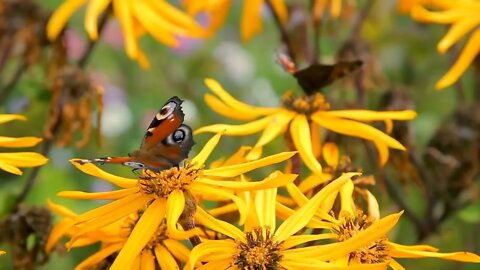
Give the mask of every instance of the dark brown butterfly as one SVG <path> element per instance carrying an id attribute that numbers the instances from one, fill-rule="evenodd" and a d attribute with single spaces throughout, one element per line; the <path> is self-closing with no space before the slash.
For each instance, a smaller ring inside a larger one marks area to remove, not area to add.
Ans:
<path id="1" fill-rule="evenodd" d="M 332 65 L 314 64 L 298 71 L 292 61 L 286 56 L 280 53 L 279 57 L 279 61 L 282 66 L 297 79 L 297 81 L 307 95 L 310 95 L 324 87 L 329 85 L 338 79 L 348 75 L 362 66 L 362 61 L 358 60 L 349 62 L 345 61 L 341 61 Z"/>
<path id="2" fill-rule="evenodd" d="M 181 107 L 183 101 L 179 98 L 175 96 L 168 100 L 155 116 L 148 127 L 142 143 L 139 149 L 132 152 L 126 157 L 110 157 L 91 159 L 80 159 L 75 161 L 81 164 L 92 163 L 101 165 L 107 163 L 116 164 L 120 164 L 131 167 L 135 170 L 142 169 L 147 169 L 155 171 L 161 171 L 176 166 L 187 157 L 190 150 L 194 143 L 192 136 L 192 129 L 187 125 L 183 124 L 184 118 L 184 114 Z"/>

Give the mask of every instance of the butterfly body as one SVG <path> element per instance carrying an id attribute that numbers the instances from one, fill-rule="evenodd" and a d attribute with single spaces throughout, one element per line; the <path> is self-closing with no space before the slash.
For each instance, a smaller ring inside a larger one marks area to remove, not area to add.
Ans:
<path id="1" fill-rule="evenodd" d="M 175 96 L 168 100 L 156 115 L 148 127 L 141 145 L 139 149 L 133 151 L 126 157 L 110 157 L 91 159 L 80 159 L 75 161 L 82 164 L 88 163 L 92 163 L 100 165 L 107 164 L 121 164 L 130 167 L 134 170 L 143 169 L 147 169 L 155 171 L 165 170 L 178 165 L 183 159 L 187 158 L 190 150 L 194 143 L 192 136 L 192 130 L 188 125 L 183 124 L 184 118 L 184 114 L 181 107 L 182 100 Z"/>

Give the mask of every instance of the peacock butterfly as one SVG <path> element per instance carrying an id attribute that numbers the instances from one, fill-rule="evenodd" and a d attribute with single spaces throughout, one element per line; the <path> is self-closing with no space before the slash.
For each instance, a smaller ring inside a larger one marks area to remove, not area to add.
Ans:
<path id="1" fill-rule="evenodd" d="M 155 116 L 148 127 L 143 139 L 142 143 L 139 149 L 129 153 L 127 157 L 110 157 L 91 159 L 79 159 L 74 161 L 81 164 L 90 163 L 101 165 L 106 163 L 115 164 L 121 164 L 133 168 L 133 170 L 146 169 L 157 171 L 165 170 L 178 165 L 183 159 L 187 158 L 189 152 L 194 143 L 192 136 L 192 130 L 188 125 L 183 124 L 184 116 L 181 105 L 183 101 L 175 95 L 168 100 Z"/>

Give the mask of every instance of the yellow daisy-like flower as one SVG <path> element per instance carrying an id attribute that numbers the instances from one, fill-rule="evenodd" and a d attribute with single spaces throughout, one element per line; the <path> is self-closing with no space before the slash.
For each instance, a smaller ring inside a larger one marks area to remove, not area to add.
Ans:
<path id="1" fill-rule="evenodd" d="M 5 254 L 7 252 L 0 250 L 0 256 Z"/>
<path id="2" fill-rule="evenodd" d="M 101 246 L 99 250 L 80 263 L 75 269 L 79 270 L 84 269 L 92 269 L 93 267 L 108 266 L 114 259 L 117 253 L 122 249 L 136 224 L 142 214 L 135 213 L 106 227 L 93 232 L 78 239 L 74 242 L 69 244 L 70 249 L 89 245 L 100 242 Z M 133 269 L 155 269 L 156 265 L 163 269 L 178 269 L 178 265 L 177 261 L 185 263 L 188 261 L 190 250 L 179 241 L 168 236 L 164 219 L 158 227 L 147 244 L 136 258 L 134 258 Z M 76 215 L 68 209 L 63 206 L 55 204 L 49 201 L 49 207 L 54 211 L 64 217 L 64 220 L 56 224 L 47 242 L 46 249 L 48 252 L 56 244 L 61 237 L 67 234 L 69 229 L 71 229 Z"/>
<path id="3" fill-rule="evenodd" d="M 288 92 L 284 95 L 282 107 L 276 108 L 255 107 L 241 102 L 232 97 L 218 82 L 212 79 L 208 79 L 204 82 L 218 97 L 209 94 L 205 94 L 205 102 L 216 112 L 227 117 L 240 120 L 256 120 L 246 124 L 236 125 L 217 124 L 203 127 L 195 131 L 196 134 L 204 132 L 218 132 L 225 131 L 225 135 L 240 136 L 247 135 L 263 131 L 260 138 L 249 155 L 249 158 L 254 159 L 259 157 L 263 146 L 279 135 L 287 132 L 300 156 L 311 171 L 317 174 L 321 173 L 321 166 L 317 159 L 320 155 L 321 143 L 320 127 L 342 134 L 369 140 L 375 143 L 379 152 L 381 165 L 388 161 L 388 147 L 405 151 L 403 145 L 383 132 L 362 122 L 379 121 L 384 121 L 391 130 L 392 120 L 409 120 L 415 118 L 416 112 L 409 110 L 395 112 L 389 111 L 381 112 L 365 110 L 329 110 L 329 105 L 320 93 L 307 97 L 294 98 L 292 92 Z"/>
<path id="4" fill-rule="evenodd" d="M 343 185 L 341 189 L 335 193 L 330 194 L 317 209 L 309 227 L 327 229 L 331 230 L 337 242 L 323 245 L 300 248 L 295 251 L 311 257 L 328 260 L 332 263 L 342 267 L 365 264 L 386 264 L 396 270 L 404 269 L 395 258 L 412 258 L 431 257 L 457 261 L 480 263 L 480 256 L 466 252 L 439 253 L 436 248 L 425 245 L 407 246 L 391 242 L 386 235 L 395 226 L 403 212 L 380 218 L 378 205 L 372 194 L 372 199 L 375 203 L 369 204 L 369 216 L 365 215 L 361 210 L 357 209 L 352 197 L 353 189 L 353 182 L 349 181 Z M 337 194 L 340 194 L 341 211 L 337 218 L 327 214 L 333 207 Z M 303 207 L 311 202 L 298 191 L 290 192 L 299 206 Z M 278 210 L 284 218 L 288 216 L 288 212 L 293 213 L 292 209 L 287 211 L 285 206 L 280 206 Z M 294 259 L 296 253 L 292 252 L 288 258 Z M 295 190 L 295 186 L 289 185 L 289 191 Z"/>
<path id="5" fill-rule="evenodd" d="M 321 202 L 332 193 L 338 192 L 341 186 L 349 180 L 355 174 L 350 172 L 333 181 L 318 193 L 306 204 L 295 212 L 279 226 L 276 225 L 276 218 L 275 209 L 277 188 L 257 191 L 252 201 L 251 208 L 246 222 L 243 231 L 230 223 L 215 219 L 203 210 L 198 208 L 196 218 L 197 222 L 203 224 L 215 231 L 224 235 L 226 239 L 214 240 L 206 240 L 193 248 L 187 269 L 193 269 L 193 265 L 199 261 L 204 263 L 201 269 L 328 269 L 346 269 L 329 263 L 322 259 L 317 259 L 321 256 L 306 256 L 295 247 L 305 243 L 322 239 L 329 239 L 333 237 L 331 233 L 316 235 L 298 234 L 310 221 Z M 385 269 L 385 264 L 369 265 L 368 269 Z"/>
<path id="6" fill-rule="evenodd" d="M 106 11 L 112 5 L 114 15 L 119 21 L 124 35 L 125 45 L 125 49 L 129 57 L 138 61 L 142 67 L 147 68 L 149 64 L 147 59 L 143 53 L 139 48 L 138 40 L 146 31 L 158 41 L 170 47 L 176 47 L 180 44 L 175 36 L 180 36 L 198 38 L 205 37 L 205 31 L 196 23 L 194 19 L 166 1 L 146 0 L 88 0 L 68 0 L 63 3 L 53 14 L 47 26 L 47 32 L 48 38 L 52 40 L 56 38 L 60 33 L 73 13 L 83 5 L 87 4 L 85 19 L 85 28 L 91 40 L 97 40 L 98 36 L 98 31 L 97 27 L 100 15 Z"/>
<path id="7" fill-rule="evenodd" d="M 268 1 L 282 23 L 286 23 L 288 19 L 288 10 L 283 0 L 244 0 L 241 21 L 241 37 L 242 41 L 247 42 L 256 34 L 262 31 L 261 8 Z M 204 1 L 192 0 L 185 0 L 184 4 L 189 14 L 193 16 L 199 13 L 204 12 L 210 16 L 209 32 L 212 33 L 216 31 L 224 22 L 233 0 L 208 0 Z"/>
<path id="8" fill-rule="evenodd" d="M 48 159 L 42 155 L 34 152 L 17 152 L 15 153 L 0 153 L 0 169 L 8 172 L 13 174 L 20 175 L 23 173 L 19 168 L 31 167 L 35 167 L 43 165 L 47 163 Z M 32 147 L 38 144 L 43 139 L 35 137 L 26 137 L 14 138 L 10 137 L 0 136 L 0 147 L 11 148 L 15 148 Z M 25 121 L 26 119 L 23 115 L 5 114 L 0 114 L 0 124 L 15 120 L 21 120 Z"/>
<path id="9" fill-rule="evenodd" d="M 454 84 L 468 68 L 480 51 L 480 30 L 479 26 L 480 22 L 480 1 L 472 0 L 461 0 L 457 1 L 443 0 L 439 0 L 423 4 L 419 4 L 412 7 L 411 12 L 412 19 L 422 22 L 444 24 L 450 24 L 451 26 L 448 32 L 440 41 L 437 45 L 437 50 L 443 54 L 469 32 L 473 31 L 469 39 L 466 43 L 462 52 L 456 62 L 450 69 L 435 85 L 438 90 L 443 89 Z M 426 8 L 433 8 L 437 11 L 430 11 Z"/>
<path id="10" fill-rule="evenodd" d="M 229 181 L 229 179 L 258 168 L 277 163 L 288 159 L 293 156 L 295 152 L 286 152 L 266 157 L 258 160 L 245 163 L 208 169 L 204 169 L 204 163 L 219 141 L 221 134 L 216 134 L 204 147 L 197 156 L 181 165 L 158 173 L 147 171 L 138 179 L 130 179 L 117 176 L 107 173 L 91 163 L 81 165 L 73 160 L 72 162 L 77 168 L 86 173 L 104 180 L 122 188 L 111 192 L 91 193 L 76 191 L 68 191 L 60 192 L 59 196 L 78 199 L 113 200 L 115 201 L 77 216 L 74 220 L 75 225 L 72 237 L 72 242 L 83 235 L 95 231 L 131 214 L 140 211 L 144 211 L 110 269 L 125 269 L 132 265 L 137 257 L 148 243 L 161 223 L 166 219 L 167 231 L 169 236 L 176 239 L 187 238 L 197 235 L 197 230 L 185 231 L 194 227 L 192 222 L 196 206 L 195 197 L 200 196 L 204 198 L 215 200 L 232 200 L 238 205 L 238 209 L 244 209 L 245 202 L 234 195 L 234 191 L 263 189 L 281 186 L 293 182 L 297 175 L 282 174 L 278 172 L 271 175 L 264 180 L 255 182 L 241 182 Z M 245 211 L 240 212 L 241 219 L 245 219 Z M 178 222 L 184 229 L 176 226 Z"/>

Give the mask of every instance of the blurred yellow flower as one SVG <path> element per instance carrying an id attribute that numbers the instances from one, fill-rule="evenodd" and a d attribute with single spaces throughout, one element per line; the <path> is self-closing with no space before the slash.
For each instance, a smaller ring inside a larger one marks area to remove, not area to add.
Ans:
<path id="1" fill-rule="evenodd" d="M 279 135 L 289 131 L 286 135 L 291 137 L 293 144 L 304 162 L 313 173 L 320 174 L 322 170 L 320 164 L 317 159 L 320 155 L 321 144 L 320 127 L 345 135 L 362 138 L 374 142 L 379 152 L 381 165 L 388 161 L 388 147 L 405 151 L 405 147 L 396 140 L 379 130 L 362 122 L 379 121 L 385 121 L 388 127 L 392 127 L 392 120 L 409 120 L 415 118 L 416 112 L 409 110 L 395 112 L 389 111 L 381 112 L 365 110 L 329 110 L 329 104 L 320 93 L 307 97 L 294 98 L 292 92 L 288 92 L 284 95 L 282 106 L 277 108 L 254 107 L 236 100 L 216 81 L 208 78 L 205 83 L 218 97 L 209 94 L 205 94 L 205 100 L 208 106 L 221 115 L 238 120 L 256 120 L 245 124 L 237 125 L 217 124 L 203 127 L 195 131 L 196 134 L 206 132 L 223 132 L 227 135 L 242 136 L 264 131 L 249 155 L 250 159 L 259 158 L 263 146 Z"/>
<path id="2" fill-rule="evenodd" d="M 101 243 L 99 251 L 98 251 L 87 258 L 76 267 L 77 270 L 97 268 L 104 265 L 108 268 L 115 259 L 116 255 L 126 243 L 134 228 L 139 219 L 144 213 L 134 213 L 129 216 L 98 230 L 79 238 L 74 242 L 68 242 L 69 248 L 75 248 L 87 246 L 96 243 Z M 155 269 L 156 265 L 163 269 L 178 269 L 177 261 L 185 263 L 188 261 L 190 250 L 179 241 L 169 237 L 166 228 L 165 220 L 163 220 L 156 229 L 149 241 L 141 251 L 134 259 L 133 265 L 142 267 L 133 267 L 136 269 Z M 63 206 L 55 204 L 49 201 L 49 207 L 55 212 L 65 218 L 55 225 L 49 237 L 46 247 L 48 253 L 63 235 L 70 234 L 69 230 L 71 229 L 76 215 L 68 209 Z"/>
<path id="3" fill-rule="evenodd" d="M 440 41 L 437 45 L 437 50 L 443 54 L 469 32 L 473 31 L 469 39 L 466 43 L 463 50 L 455 63 L 445 75 L 436 83 L 435 87 L 440 90 L 452 85 L 459 79 L 480 52 L 480 28 L 478 27 L 480 23 L 480 1 L 472 0 L 461 0 L 457 1 L 443 0 L 439 0 L 426 3 L 421 3 L 413 6 L 411 10 L 411 15 L 413 19 L 422 22 L 444 24 L 450 24 L 451 26 L 448 32 Z M 430 11 L 426 8 L 432 8 L 437 11 Z"/>
<path id="4" fill-rule="evenodd" d="M 321 203 L 333 193 L 337 192 L 355 173 L 344 174 L 344 175 L 333 181 L 318 193 L 308 202 L 293 213 L 278 226 L 276 224 L 276 216 L 275 212 L 277 189 L 274 188 L 256 191 L 255 196 L 251 196 L 252 204 L 246 222 L 242 230 L 231 224 L 214 218 L 200 208 L 197 212 L 196 221 L 225 236 L 218 240 L 206 240 L 192 249 L 187 269 L 193 269 L 193 265 L 200 261 L 204 263 L 201 269 L 344 269 L 346 267 L 328 263 L 328 259 L 317 259 L 322 256 L 311 256 L 303 253 L 297 246 L 313 241 L 335 237 L 333 233 L 315 234 L 297 234 L 305 231 L 306 226 L 310 221 Z M 353 269 L 385 269 L 386 264 L 373 264 L 366 267 Z"/>
<path id="5" fill-rule="evenodd" d="M 74 12 L 79 9 L 82 5 L 87 4 L 84 25 L 90 39 L 97 40 L 98 36 L 98 32 L 97 25 L 100 17 L 111 5 L 115 16 L 119 21 L 124 35 L 125 45 L 125 49 L 129 57 L 138 61 L 142 67 L 148 68 L 149 64 L 147 59 L 143 53 L 139 48 L 139 39 L 146 31 L 158 41 L 170 47 L 178 47 L 179 43 L 176 36 L 199 38 L 205 37 L 205 31 L 197 24 L 193 18 L 166 1 L 144 0 L 88 0 L 68 0 L 63 3 L 53 14 L 47 25 L 47 34 L 49 39 L 52 40 L 58 36 Z"/>
<path id="6" fill-rule="evenodd" d="M 242 41 L 247 42 L 257 33 L 261 32 L 262 28 L 261 11 L 262 7 L 266 2 L 270 2 L 270 4 L 282 23 L 286 23 L 288 19 L 288 10 L 283 0 L 244 0 L 241 21 L 241 37 Z M 207 13 L 210 17 L 210 23 L 208 29 L 210 34 L 218 30 L 219 27 L 223 24 L 231 6 L 233 0 L 208 0 L 204 1 L 192 0 L 185 0 L 184 4 L 189 14 L 194 16 L 202 12 Z"/>
<path id="7" fill-rule="evenodd" d="M 19 168 L 30 167 L 35 167 L 43 165 L 47 163 L 48 159 L 42 155 L 34 152 L 16 152 L 14 153 L 0 153 L 0 169 L 8 172 L 13 174 L 20 175 L 23 173 Z M 0 147 L 11 148 L 15 148 L 32 147 L 38 144 L 43 139 L 35 137 L 26 137 L 14 138 L 10 137 L 0 136 Z M 0 124 L 15 120 L 21 120 L 25 121 L 26 119 L 23 115 L 7 114 L 0 114 Z"/>
<path id="8" fill-rule="evenodd" d="M 139 219 L 110 269 L 129 269 L 165 218 L 168 236 L 176 239 L 184 239 L 197 235 L 197 230 L 185 231 L 177 227 L 177 222 L 186 230 L 193 228 L 192 224 L 196 206 L 195 197 L 199 196 L 211 200 L 231 200 L 236 203 L 240 212 L 241 219 L 245 219 L 245 202 L 234 195 L 234 191 L 263 189 L 281 186 L 291 183 L 297 175 L 276 173 L 262 181 L 250 182 L 243 182 L 229 181 L 229 179 L 258 168 L 277 163 L 288 159 L 293 156 L 295 152 L 286 152 L 270 156 L 254 161 L 209 169 L 204 168 L 205 162 L 220 140 L 220 133 L 209 140 L 197 156 L 190 160 L 185 161 L 181 166 L 158 172 L 146 171 L 137 179 L 124 178 L 107 173 L 91 163 L 82 165 L 72 159 L 72 163 L 83 172 L 114 184 L 122 189 L 108 192 L 94 193 L 89 193 L 77 191 L 60 191 L 59 196 L 76 199 L 115 200 L 112 202 L 74 217 L 74 227 L 71 242 L 75 243 L 76 240 L 84 235 L 102 228 L 132 214 L 143 211 L 142 215 Z"/>
<path id="9" fill-rule="evenodd" d="M 323 17 L 327 10 L 327 12 L 331 19 L 337 19 L 340 15 L 342 11 L 342 5 L 346 5 L 353 6 L 353 8 L 356 4 L 355 1 L 349 0 L 315 0 L 317 1 L 313 1 L 313 14 L 315 19 L 318 20 Z"/>
<path id="10" fill-rule="evenodd" d="M 7 252 L 0 250 L 0 256 L 5 254 Z"/>

